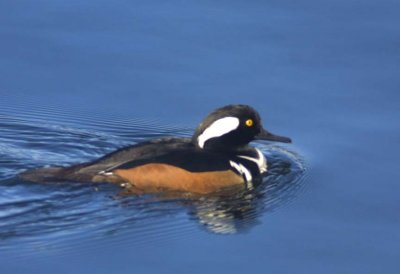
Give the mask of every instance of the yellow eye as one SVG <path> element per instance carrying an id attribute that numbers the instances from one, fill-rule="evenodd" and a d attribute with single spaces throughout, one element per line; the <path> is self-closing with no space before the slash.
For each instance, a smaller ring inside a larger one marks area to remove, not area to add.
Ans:
<path id="1" fill-rule="evenodd" d="M 246 126 L 250 127 L 253 126 L 254 123 L 252 119 L 249 119 L 245 121 Z"/>

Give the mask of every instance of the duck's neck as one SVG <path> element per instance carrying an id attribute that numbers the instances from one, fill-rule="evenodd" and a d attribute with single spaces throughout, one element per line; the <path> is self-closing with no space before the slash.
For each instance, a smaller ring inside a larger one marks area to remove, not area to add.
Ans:
<path id="1" fill-rule="evenodd" d="M 263 153 L 259 149 L 249 146 L 244 147 L 246 148 L 242 148 L 236 151 L 235 156 L 236 157 L 241 161 L 245 161 L 243 164 L 246 164 L 246 160 L 248 162 L 256 164 L 257 167 L 260 174 L 265 173 L 267 170 L 267 160 Z"/>
<path id="2" fill-rule="evenodd" d="M 265 173 L 267 170 L 267 160 L 263 153 L 258 149 L 248 145 L 244 145 L 246 146 L 242 146 L 234 148 L 230 147 L 230 148 L 223 147 L 213 148 L 207 148 L 203 150 L 213 152 L 220 154 L 225 154 L 230 158 L 233 163 L 232 165 L 241 165 L 249 170 L 253 174 L 256 176 Z"/>

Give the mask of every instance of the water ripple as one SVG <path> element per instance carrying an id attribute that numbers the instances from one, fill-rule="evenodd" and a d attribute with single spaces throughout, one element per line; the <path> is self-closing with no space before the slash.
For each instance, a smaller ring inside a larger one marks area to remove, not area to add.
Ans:
<path id="1" fill-rule="evenodd" d="M 227 193 L 220 193 L 207 196 L 183 195 L 151 195 L 135 196 L 125 192 L 115 185 L 74 183 L 36 184 L 21 181 L 14 176 L 23 170 L 46 165 L 65 165 L 90 160 L 120 147 L 150 138 L 172 135 L 188 136 L 190 132 L 189 128 L 156 125 L 155 121 L 126 120 L 109 117 L 97 120 L 87 114 L 78 115 L 72 121 L 65 111 L 61 112 L 56 108 L 15 108 L 2 109 L 0 116 L 0 128 L 2 133 L 0 137 L 0 251 L 13 249 L 14 244 L 23 244 L 24 248 L 31 251 L 53 247 L 66 250 L 73 245 L 86 245 L 89 241 L 112 238 L 112 245 L 122 241 L 137 244 L 143 242 L 191 235 L 198 227 L 216 234 L 232 234 L 247 231 L 259 223 L 259 218 L 262 214 L 272 211 L 293 199 L 302 187 L 302 179 L 305 172 L 305 166 L 300 156 L 282 147 L 260 143 L 256 144 L 269 158 L 269 173 L 261 184 L 251 190 L 245 191 L 232 190 Z"/>

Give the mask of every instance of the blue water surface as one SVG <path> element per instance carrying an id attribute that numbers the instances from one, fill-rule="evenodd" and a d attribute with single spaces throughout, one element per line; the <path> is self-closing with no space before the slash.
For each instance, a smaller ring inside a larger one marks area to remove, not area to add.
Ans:
<path id="1" fill-rule="evenodd" d="M 349 273 L 398 273 L 400 268 L 399 170 L 400 112 L 400 3 L 396 1 L 291 1 L 102 1 L 23 0 L 0 2 L 0 273 Z M 26 169 L 48 165 L 67 165 L 93 159 L 122 146 L 161 136 L 188 136 L 209 111 L 230 103 L 247 103 L 259 111 L 267 130 L 293 138 L 294 143 L 289 145 L 255 143 L 271 160 L 272 170 L 264 185 L 255 191 L 228 198 L 212 197 L 189 199 L 178 197 L 133 196 L 122 193 L 118 186 L 78 184 L 35 184 L 22 181 L 15 176 Z"/>

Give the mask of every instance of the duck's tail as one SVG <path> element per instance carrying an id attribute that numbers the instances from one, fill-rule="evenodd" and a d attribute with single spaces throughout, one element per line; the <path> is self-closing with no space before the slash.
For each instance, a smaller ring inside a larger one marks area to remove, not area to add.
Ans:
<path id="1" fill-rule="evenodd" d="M 120 183 L 124 181 L 121 177 L 115 175 L 103 174 L 99 171 L 99 167 L 93 168 L 85 168 L 87 164 L 78 164 L 68 167 L 48 167 L 38 168 L 26 171 L 19 174 L 18 173 L 18 177 L 25 181 L 40 183 L 53 182 L 63 182 L 67 181 L 72 182 L 105 182 Z"/>
<path id="2" fill-rule="evenodd" d="M 86 164 L 78 164 L 68 167 L 46 167 L 34 169 L 23 172 L 19 174 L 19 177 L 24 180 L 34 182 L 59 182 L 64 181 L 87 182 L 92 182 L 94 177 L 98 172 L 95 170 L 86 171 L 82 172 L 82 168 Z"/>
<path id="3" fill-rule="evenodd" d="M 64 172 L 64 168 L 60 167 L 46 167 L 42 168 L 39 168 L 26 171 L 19 174 L 18 177 L 25 181 L 36 182 L 43 182 L 60 181 Z"/>

